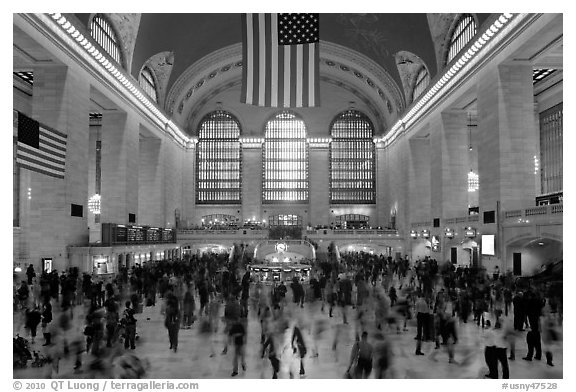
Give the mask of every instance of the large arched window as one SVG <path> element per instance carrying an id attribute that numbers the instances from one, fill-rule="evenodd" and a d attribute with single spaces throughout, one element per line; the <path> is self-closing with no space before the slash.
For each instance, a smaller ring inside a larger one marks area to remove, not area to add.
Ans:
<path id="1" fill-rule="evenodd" d="M 453 32 L 450 40 L 449 45 L 447 60 L 447 64 L 454 59 L 457 55 L 468 43 L 472 39 L 476 33 L 477 29 L 476 23 L 473 16 L 469 14 L 462 15 Z"/>
<path id="2" fill-rule="evenodd" d="M 374 129 L 372 123 L 366 115 L 356 110 L 349 110 L 338 115 L 331 125 L 331 132 L 332 140 L 330 144 L 330 202 L 336 204 L 360 203 L 370 204 L 375 202 L 375 147 L 373 139 Z"/>
<path id="3" fill-rule="evenodd" d="M 294 202 L 308 202 L 308 155 L 306 135 L 306 128 L 304 122 L 290 111 L 283 111 L 267 122 L 265 129 L 265 141 L 263 151 L 263 203 L 269 203 L 289 201 Z"/>
<path id="4" fill-rule="evenodd" d="M 93 17 L 91 24 L 91 35 L 96 41 L 117 63 L 122 64 L 121 59 L 121 54 L 119 42 L 113 29 L 107 20 L 100 14 L 98 14 Z"/>
<path id="5" fill-rule="evenodd" d="M 422 67 L 418 73 L 416 77 L 416 81 L 413 93 L 413 101 L 415 101 L 426 89 L 427 88 L 430 81 L 430 76 L 428 72 L 425 67 Z"/>
<path id="6" fill-rule="evenodd" d="M 237 204 L 241 202 L 241 150 L 239 138 L 240 134 L 240 128 L 238 120 L 231 114 L 225 111 L 217 110 L 206 115 L 200 123 L 199 130 L 199 140 L 197 146 L 197 185 L 196 200 L 197 204 Z"/>
<path id="7" fill-rule="evenodd" d="M 144 67 L 141 72 L 139 79 L 139 83 L 142 88 L 150 97 L 153 101 L 157 102 L 157 93 L 155 80 L 153 76 L 152 72 L 148 67 Z"/>

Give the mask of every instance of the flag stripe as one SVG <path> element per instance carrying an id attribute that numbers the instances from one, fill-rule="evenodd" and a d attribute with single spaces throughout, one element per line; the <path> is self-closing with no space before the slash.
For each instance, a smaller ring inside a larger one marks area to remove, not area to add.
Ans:
<path id="1" fill-rule="evenodd" d="M 257 92 L 258 92 L 258 99 L 257 101 L 259 106 L 264 106 L 265 98 L 265 86 L 267 46 L 266 42 L 267 38 L 265 22 L 265 14 L 259 14 L 258 21 L 258 33 L 259 43 L 258 47 L 259 51 L 259 69 L 258 76 L 259 84 Z"/>
<path id="2" fill-rule="evenodd" d="M 58 158 L 63 158 L 61 159 L 65 160 L 65 149 L 64 151 L 60 150 L 56 150 L 52 148 L 53 147 L 49 145 L 45 142 L 42 142 L 39 147 L 39 150 Z"/>
<path id="3" fill-rule="evenodd" d="M 19 152 L 22 153 L 19 155 L 26 155 L 37 158 L 43 159 L 48 162 L 58 165 L 64 168 L 65 164 L 65 160 L 53 158 L 51 154 L 36 149 L 30 148 L 24 144 L 18 143 Z"/>
<path id="4" fill-rule="evenodd" d="M 46 125 L 42 125 L 38 128 L 40 129 L 40 134 L 44 134 L 54 139 L 55 141 L 66 142 L 67 138 L 67 135 L 62 134 L 59 132 L 54 130 L 54 129 L 44 126 Z"/>
<path id="5" fill-rule="evenodd" d="M 60 142 L 55 142 L 60 144 L 51 143 L 53 139 L 47 139 L 45 135 L 41 134 L 40 137 L 40 145 L 44 145 L 53 149 L 57 151 L 58 152 L 66 152 L 65 143 L 63 144 Z"/>
<path id="6" fill-rule="evenodd" d="M 315 78 L 314 69 L 314 58 L 315 58 L 314 54 L 315 48 L 314 50 L 314 45 L 309 45 L 307 52 L 308 59 L 306 63 L 304 63 L 308 65 L 308 69 L 306 73 L 306 83 L 308 87 L 308 93 L 306 98 L 307 106 L 314 106 L 314 99 L 315 89 L 314 82 Z"/>
<path id="7" fill-rule="evenodd" d="M 320 91 L 319 87 L 320 83 L 320 79 L 319 66 L 320 62 L 319 57 L 320 46 L 319 42 L 312 45 L 314 52 L 314 59 L 313 63 L 314 73 L 314 106 L 320 106 Z"/>
<path id="8" fill-rule="evenodd" d="M 283 107 L 290 107 L 290 99 L 291 87 L 290 77 L 291 55 L 290 46 L 283 46 L 282 48 L 284 52 L 284 88 Z"/>
<path id="9" fill-rule="evenodd" d="M 278 33 L 277 28 L 273 27 L 278 25 L 278 21 L 277 14 L 272 14 L 271 17 L 270 33 L 271 35 L 271 45 L 270 54 L 271 52 L 270 83 L 271 94 L 270 105 L 272 107 L 278 107 L 278 90 L 279 92 L 278 83 L 279 83 L 278 76 L 279 69 L 278 68 L 278 59 L 279 55 L 278 50 Z"/>
<path id="10" fill-rule="evenodd" d="M 284 107 L 284 99 L 285 89 L 284 78 L 285 54 L 285 50 L 284 46 L 279 46 L 277 51 L 278 55 L 278 92 L 277 97 L 278 101 L 277 103 L 277 107 Z"/>
<path id="11" fill-rule="evenodd" d="M 272 47 L 272 19 L 270 14 L 265 14 L 265 33 L 266 47 L 265 70 L 265 89 L 264 106 L 269 107 L 271 106 L 271 81 L 272 77 L 271 73 L 272 55 L 273 48 Z"/>
<path id="12" fill-rule="evenodd" d="M 290 51 L 290 71 L 289 69 L 290 77 L 290 98 L 289 96 L 290 107 L 296 107 L 296 98 L 297 90 L 296 92 L 297 84 L 297 45 L 292 45 L 288 47 Z"/>
<path id="13" fill-rule="evenodd" d="M 63 174 L 52 173 L 54 172 L 52 172 L 47 170 L 43 170 L 46 168 L 42 165 L 38 166 L 27 163 L 19 163 L 19 166 L 22 168 L 37 172 L 43 174 L 53 177 L 61 179 L 65 178 Z"/>
<path id="14" fill-rule="evenodd" d="M 26 163 L 35 164 L 40 166 L 47 170 L 63 174 L 65 170 L 62 166 L 54 166 L 47 163 L 38 157 L 36 156 L 30 156 L 26 153 L 22 153 L 18 156 L 17 161 L 19 163 Z"/>
<path id="15" fill-rule="evenodd" d="M 247 57 L 243 61 L 243 65 L 246 69 L 247 74 L 246 93 L 246 103 L 253 104 L 254 72 L 254 43 L 255 41 L 253 37 L 254 31 L 252 24 L 253 22 L 253 18 L 252 14 L 247 14 L 247 18 L 246 22 L 247 26 L 247 42 L 246 46 L 247 50 Z"/>
<path id="16" fill-rule="evenodd" d="M 310 48 L 309 50 L 310 45 L 305 45 L 307 46 L 303 46 L 303 61 L 302 66 L 303 70 L 302 75 L 302 83 L 303 87 L 302 98 L 302 107 L 308 107 L 310 102 L 309 97 L 311 89 L 310 82 L 310 74 L 309 70 L 310 66 Z"/>
<path id="17" fill-rule="evenodd" d="M 248 54 L 248 47 L 250 40 L 248 40 L 248 34 L 247 21 L 248 15 L 243 13 L 241 17 L 242 21 L 242 36 L 243 40 L 242 51 L 243 64 L 242 69 L 242 80 L 247 82 L 248 78 L 248 74 L 247 70 L 248 70 L 247 62 L 249 57 Z M 249 87 L 246 82 L 244 88 L 242 88 L 241 97 L 241 103 L 247 103 L 247 90 Z"/>
<path id="18" fill-rule="evenodd" d="M 296 45 L 296 64 L 295 68 L 296 74 L 296 107 L 302 107 L 302 103 L 303 81 L 303 45 Z"/>

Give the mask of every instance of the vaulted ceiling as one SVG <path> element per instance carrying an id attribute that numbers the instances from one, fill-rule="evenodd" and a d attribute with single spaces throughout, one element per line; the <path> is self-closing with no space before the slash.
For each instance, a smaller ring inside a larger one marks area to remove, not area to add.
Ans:
<path id="1" fill-rule="evenodd" d="M 418 56 L 425 62 L 431 75 L 435 75 L 437 71 L 437 61 L 433 36 L 429 24 L 428 15 L 424 13 L 408 14 L 350 14 L 335 13 L 320 15 L 320 39 L 354 49 L 374 61 L 385 69 L 400 86 L 401 82 L 394 56 L 399 51 L 408 51 Z M 174 65 L 168 84 L 168 90 L 183 72 L 191 65 L 210 53 L 227 46 L 240 43 L 241 39 L 240 14 L 141 14 L 130 72 L 136 77 L 142 66 L 149 58 L 160 52 L 170 51 L 174 53 Z M 90 14 L 75 14 L 87 26 Z M 488 14 L 477 14 L 479 24 L 487 18 Z M 456 14 L 443 14 L 453 19 Z"/>
<path id="2" fill-rule="evenodd" d="M 360 14 L 322 13 L 320 17 L 320 74 L 324 89 L 332 97 L 337 96 L 339 91 L 346 92 L 333 107 L 339 107 L 350 101 L 359 102 L 383 133 L 411 102 L 416 73 L 424 66 L 433 78 L 444 64 L 448 35 L 461 14 Z M 240 14 L 106 14 L 119 36 L 123 46 L 124 64 L 136 80 L 144 64 L 154 69 L 158 81 L 159 103 L 176 122 L 189 129 L 195 129 L 195 123 L 209 107 L 233 94 L 238 94 L 241 63 L 241 43 L 242 31 Z M 87 31 L 92 14 L 74 14 Z M 491 14 L 474 14 L 479 29 Z"/>

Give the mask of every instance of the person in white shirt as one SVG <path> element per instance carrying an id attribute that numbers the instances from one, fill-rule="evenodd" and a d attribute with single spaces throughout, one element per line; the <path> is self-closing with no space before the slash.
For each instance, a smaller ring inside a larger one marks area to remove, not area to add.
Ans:
<path id="1" fill-rule="evenodd" d="M 502 328 L 502 326 L 498 325 L 499 328 L 495 328 L 489 327 L 484 330 L 485 352 L 485 360 L 489 370 L 489 372 L 486 377 L 494 379 L 498 379 L 498 362 L 500 362 L 502 367 L 502 379 L 509 379 L 509 370 L 508 361 L 506 353 L 508 343 L 505 332 L 507 328 Z"/>

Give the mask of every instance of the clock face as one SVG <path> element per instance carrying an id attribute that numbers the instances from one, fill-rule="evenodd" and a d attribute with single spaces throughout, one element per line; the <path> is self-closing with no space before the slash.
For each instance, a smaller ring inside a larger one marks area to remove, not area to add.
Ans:
<path id="1" fill-rule="evenodd" d="M 279 243 L 277 244 L 276 245 L 276 251 L 280 253 L 282 253 L 286 251 L 287 249 L 287 245 L 283 243 Z"/>

